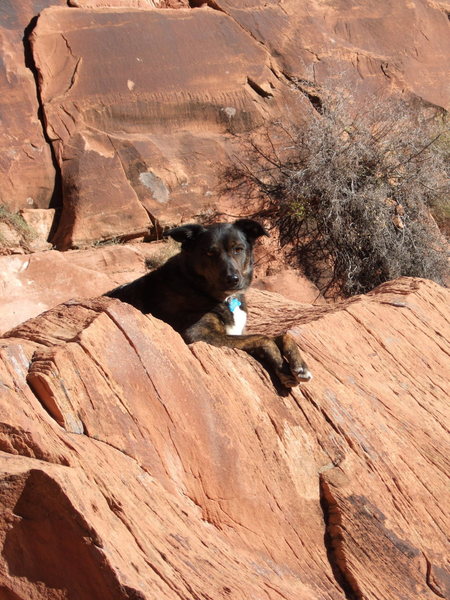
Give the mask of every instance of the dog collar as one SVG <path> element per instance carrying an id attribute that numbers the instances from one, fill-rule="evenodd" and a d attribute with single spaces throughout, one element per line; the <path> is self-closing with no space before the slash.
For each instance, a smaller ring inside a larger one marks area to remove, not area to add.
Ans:
<path id="1" fill-rule="evenodd" d="M 237 297 L 233 296 L 229 297 L 225 300 L 225 301 L 228 306 L 229 309 L 233 314 L 235 310 L 241 306 L 241 302 L 240 301 Z"/>

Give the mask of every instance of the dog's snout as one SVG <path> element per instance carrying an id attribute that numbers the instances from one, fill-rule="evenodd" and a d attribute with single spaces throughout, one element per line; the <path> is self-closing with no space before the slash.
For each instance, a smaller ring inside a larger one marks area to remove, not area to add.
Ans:
<path id="1" fill-rule="evenodd" d="M 239 281 L 239 277 L 238 275 L 234 273 L 235 274 L 228 274 L 226 278 L 227 283 L 232 285 L 236 285 Z"/>

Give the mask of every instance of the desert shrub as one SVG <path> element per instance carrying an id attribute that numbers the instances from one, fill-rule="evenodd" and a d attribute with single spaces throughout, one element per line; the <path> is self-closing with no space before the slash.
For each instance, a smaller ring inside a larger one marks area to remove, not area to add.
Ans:
<path id="1" fill-rule="evenodd" d="M 36 238 L 36 233 L 28 224 L 19 213 L 15 213 L 11 211 L 4 205 L 0 205 L 0 223 L 4 223 L 9 229 L 16 233 L 20 241 L 20 245 L 27 249 L 29 248 L 29 244 Z M 0 232 L 0 247 L 8 247 L 12 240 L 6 239 Z"/>
<path id="2" fill-rule="evenodd" d="M 368 291 L 383 282 L 403 275 L 429 278 L 443 284 L 447 265 L 447 246 L 429 211 L 448 212 L 448 144 L 445 140 L 445 119 L 432 109 L 422 112 L 399 100 L 381 100 L 358 110 L 351 98 L 324 92 L 321 97 L 320 114 L 302 127 L 275 123 L 249 141 L 247 159 L 239 162 L 228 172 L 234 190 L 257 203 L 256 213 L 266 216 L 278 229 L 282 245 L 291 248 L 291 256 L 311 279 L 323 290 L 347 296 Z"/>

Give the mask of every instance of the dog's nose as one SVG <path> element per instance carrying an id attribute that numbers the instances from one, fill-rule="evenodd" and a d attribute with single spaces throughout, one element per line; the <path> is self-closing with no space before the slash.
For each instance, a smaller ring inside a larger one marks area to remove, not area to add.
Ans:
<path id="1" fill-rule="evenodd" d="M 228 284 L 232 285 L 236 285 L 239 281 L 239 276 L 236 274 L 230 274 L 232 275 L 227 275 L 226 280 Z"/>

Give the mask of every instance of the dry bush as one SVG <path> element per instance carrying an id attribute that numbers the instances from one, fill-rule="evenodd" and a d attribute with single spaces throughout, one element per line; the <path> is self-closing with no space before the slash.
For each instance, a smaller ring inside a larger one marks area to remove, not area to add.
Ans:
<path id="1" fill-rule="evenodd" d="M 347 296 L 367 292 L 383 282 L 402 275 L 424 277 L 443 284 L 448 263 L 446 243 L 429 211 L 448 212 L 448 140 L 446 136 L 444 118 L 435 111 L 422 112 L 397 99 L 380 100 L 358 110 L 351 98 L 328 93 L 321 93 L 320 114 L 302 128 L 280 123 L 274 124 L 248 142 L 250 152 L 245 163 L 239 161 L 228 173 L 231 187 L 245 198 L 259 201 L 259 213 L 269 218 L 279 231 L 281 244 L 293 247 L 292 256 L 305 272 L 322 290 Z"/>
<path id="2" fill-rule="evenodd" d="M 23 218 L 19 213 L 13 213 L 5 205 L 0 205 L 0 224 L 4 224 L 6 228 L 4 231 L 10 234 L 6 235 L 0 231 L 0 255 L 5 250 L 11 250 L 11 247 L 20 246 L 26 250 L 30 250 L 30 245 L 37 236 L 34 230 Z"/>

